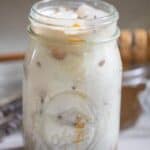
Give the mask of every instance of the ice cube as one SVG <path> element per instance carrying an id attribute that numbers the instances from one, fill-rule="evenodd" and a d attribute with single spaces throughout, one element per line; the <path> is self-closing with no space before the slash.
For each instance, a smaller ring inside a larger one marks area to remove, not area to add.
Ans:
<path id="1" fill-rule="evenodd" d="M 99 10 L 95 8 L 89 6 L 85 4 L 83 4 L 77 9 L 76 13 L 77 13 L 79 18 L 83 18 L 92 19 L 100 17 L 103 17 L 107 15 L 107 13 L 102 10 Z"/>
<path id="2" fill-rule="evenodd" d="M 48 16 L 49 17 L 56 18 L 56 19 L 58 18 L 61 19 L 59 18 L 64 19 L 75 19 L 79 16 L 77 16 L 76 12 L 70 9 L 66 9 L 65 7 L 61 7 L 57 9 L 48 9 L 41 12 L 42 14 Z"/>

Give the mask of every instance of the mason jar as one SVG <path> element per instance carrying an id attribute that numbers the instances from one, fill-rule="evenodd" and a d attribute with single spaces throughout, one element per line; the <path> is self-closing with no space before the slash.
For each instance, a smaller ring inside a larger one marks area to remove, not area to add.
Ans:
<path id="1" fill-rule="evenodd" d="M 119 131 L 120 105 L 121 93 L 121 86 L 122 66 L 117 43 L 117 39 L 120 33 L 117 26 L 118 14 L 117 10 L 111 5 L 105 2 L 97 0 L 88 1 L 90 0 L 48 0 L 46 1 L 40 1 L 33 5 L 29 17 L 30 23 L 28 30 L 31 40 L 29 49 L 26 54 L 24 70 L 25 75 L 24 78 L 23 106 L 24 116 L 24 130 L 26 150 L 116 150 Z"/>

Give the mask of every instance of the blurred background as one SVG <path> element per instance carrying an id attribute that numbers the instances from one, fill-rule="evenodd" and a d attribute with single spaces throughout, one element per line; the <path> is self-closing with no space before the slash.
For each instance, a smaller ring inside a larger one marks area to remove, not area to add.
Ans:
<path id="1" fill-rule="evenodd" d="M 121 53 L 124 58 L 122 58 L 125 63 L 124 68 L 122 101 L 121 122 L 121 131 L 119 145 L 119 150 L 136 150 L 150 150 L 150 99 L 149 101 L 150 93 L 150 83 L 149 76 L 150 78 L 149 56 L 147 58 L 148 53 L 149 55 L 150 48 L 150 0 L 105 0 L 116 6 L 120 13 L 119 27 L 120 25 L 122 33 L 120 40 L 123 46 L 120 46 Z M 21 97 L 22 77 L 23 71 L 22 62 L 13 62 L 9 63 L 0 63 L 0 132 L 0 150 L 9 149 L 12 147 L 21 147 L 23 143 L 21 132 L 21 122 L 22 118 L 21 113 L 22 112 L 21 105 Z M 0 0 L 0 54 L 12 52 L 22 52 L 28 49 L 28 36 L 27 32 L 28 18 L 29 11 L 33 3 L 34 3 L 38 0 Z M 135 32 L 134 36 L 136 35 L 139 43 L 144 43 L 141 48 L 139 45 L 138 47 L 132 45 L 131 47 L 127 46 L 130 42 L 129 39 L 134 37 L 133 36 L 134 31 Z M 135 56 L 132 53 L 132 59 L 130 53 L 134 46 Z M 136 49 L 141 51 L 137 54 Z M 125 29 L 129 31 L 122 31 Z M 137 56 L 136 60 L 134 57 Z"/>

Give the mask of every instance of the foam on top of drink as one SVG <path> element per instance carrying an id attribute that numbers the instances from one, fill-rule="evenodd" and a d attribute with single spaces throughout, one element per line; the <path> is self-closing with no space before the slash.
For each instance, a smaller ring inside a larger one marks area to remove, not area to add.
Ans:
<path id="1" fill-rule="evenodd" d="M 61 8 L 50 8 L 50 9 L 45 11 L 41 11 L 41 14 L 48 16 L 46 17 L 51 17 L 57 19 L 77 19 L 78 17 L 77 13 L 70 9 L 68 9 L 64 7 L 59 7 Z"/>
<path id="2" fill-rule="evenodd" d="M 58 26 L 65 27 L 66 27 L 78 29 L 87 29 L 92 22 L 93 24 L 95 20 L 99 18 L 102 18 L 108 16 L 108 13 L 102 10 L 98 9 L 95 8 L 89 5 L 82 3 L 84 4 L 80 4 L 77 8 L 68 8 L 67 6 L 51 7 L 50 6 L 43 9 L 38 10 L 38 14 L 40 14 L 36 19 L 41 21 L 39 22 L 45 22 L 43 23 L 53 25 L 58 27 L 60 27 Z"/>
<path id="3" fill-rule="evenodd" d="M 103 11 L 90 6 L 86 4 L 83 4 L 78 7 L 78 8 L 74 10 L 70 8 L 61 7 L 57 8 L 50 8 L 45 10 L 41 10 L 41 12 L 40 13 L 48 17 L 51 17 L 57 19 L 85 19 L 83 20 L 90 19 L 95 19 L 100 17 L 104 17 L 107 16 L 107 13 Z"/>

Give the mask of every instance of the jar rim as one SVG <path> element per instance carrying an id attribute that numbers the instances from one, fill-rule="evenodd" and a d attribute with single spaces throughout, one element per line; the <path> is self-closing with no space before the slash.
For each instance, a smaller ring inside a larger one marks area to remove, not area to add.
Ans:
<path id="1" fill-rule="evenodd" d="M 92 3 L 99 6 L 100 7 L 102 7 L 98 9 L 105 10 L 103 11 L 107 12 L 107 15 L 100 17 L 89 19 L 86 18 L 86 19 L 81 18 L 73 19 L 60 18 L 50 17 L 46 15 L 41 13 L 40 10 L 46 8 L 49 4 L 49 6 L 53 7 L 52 2 L 54 1 L 58 2 L 56 1 L 62 2 L 59 0 L 43 0 L 45 1 L 40 1 L 34 4 L 32 8 L 31 9 L 30 13 L 29 18 L 30 21 L 34 21 L 40 24 L 47 25 L 47 26 L 52 25 L 53 25 L 61 27 L 67 27 L 67 25 L 59 25 L 56 23 L 58 20 L 61 21 L 83 21 L 83 20 L 88 24 L 90 24 L 90 27 L 94 27 L 104 25 L 110 24 L 117 21 L 119 18 L 119 14 L 116 8 L 112 5 L 106 2 L 102 1 L 101 0 L 97 2 L 97 0 L 90 1 L 88 0 L 82 0 L 82 2 L 77 0 L 77 1 L 70 0 L 68 1 L 66 0 L 66 1 L 67 4 L 75 6 L 84 3 L 90 4 Z M 56 22 L 54 23 L 56 24 L 52 24 L 52 22 Z M 65 0 L 61 0 L 64 2 Z"/>

